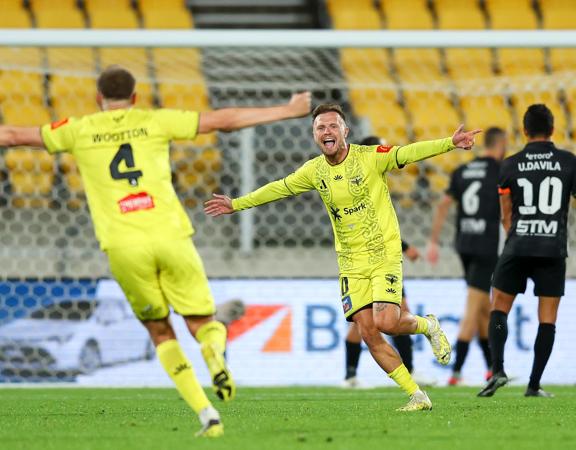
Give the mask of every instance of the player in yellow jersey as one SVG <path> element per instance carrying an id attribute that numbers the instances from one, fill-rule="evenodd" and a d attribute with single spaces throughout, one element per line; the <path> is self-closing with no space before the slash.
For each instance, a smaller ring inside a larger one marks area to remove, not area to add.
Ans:
<path id="1" fill-rule="evenodd" d="M 428 410 L 433 406 L 428 397 L 416 384 L 396 352 L 381 335 L 424 334 L 430 342 L 435 356 L 440 364 L 446 365 L 450 362 L 451 347 L 435 316 L 419 317 L 401 309 L 402 275 L 402 253 L 399 227 L 384 174 L 390 170 L 459 148 L 470 149 L 474 142 L 474 137 L 480 130 L 465 132 L 461 125 L 451 138 L 421 142 L 401 147 L 380 145 L 366 146 L 347 144 L 346 138 L 349 133 L 341 107 L 333 103 L 317 106 L 313 113 L 313 138 L 323 154 L 309 161 L 287 177 L 268 184 L 253 192 L 233 200 L 221 194 L 206 203 L 205 212 L 212 216 L 232 213 L 312 190 L 318 191 L 329 213 L 334 233 L 339 265 L 342 307 L 347 320 L 355 323 L 372 356 L 384 371 L 410 396 L 409 404 L 399 409 L 403 411 Z"/>
<path id="2" fill-rule="evenodd" d="M 230 108 L 202 113 L 167 109 L 149 110 L 135 108 L 135 78 L 120 66 L 110 66 L 99 76 L 97 83 L 98 90 L 97 103 L 102 111 L 88 116 L 64 119 L 41 127 L 22 127 L 0 126 L 0 146 L 17 146 L 24 145 L 45 148 L 51 153 L 66 151 L 74 155 L 81 174 L 97 237 L 101 247 L 108 257 L 112 273 L 122 288 L 136 315 L 148 330 L 156 347 L 158 358 L 185 400 L 198 415 L 202 426 L 199 435 L 213 437 L 222 435 L 223 428 L 219 415 L 206 396 L 197 379 L 190 363 L 179 345 L 169 319 L 169 306 L 183 316 L 190 332 L 201 345 L 201 352 L 212 376 L 215 393 L 223 400 L 233 399 L 236 388 L 225 362 L 226 329 L 223 324 L 214 320 L 215 307 L 201 260 L 190 238 L 194 231 L 172 185 L 169 158 L 169 142 L 174 139 L 191 140 L 199 134 L 217 130 L 228 131 L 308 114 L 310 110 L 310 93 L 295 94 L 288 104 L 264 108 Z"/>

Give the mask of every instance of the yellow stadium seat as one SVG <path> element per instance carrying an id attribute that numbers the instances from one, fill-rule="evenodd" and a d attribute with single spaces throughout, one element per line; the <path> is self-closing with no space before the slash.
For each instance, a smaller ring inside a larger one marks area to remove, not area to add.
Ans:
<path id="1" fill-rule="evenodd" d="M 488 49 L 445 49 L 446 64 L 450 77 L 456 80 L 489 78 L 493 76 L 493 60 L 491 51 Z"/>
<path id="2" fill-rule="evenodd" d="M 44 76 L 34 73 L 15 71 L 0 71 L 0 101 L 11 100 L 20 100 L 32 97 L 40 100 L 44 98 L 44 89 L 43 85 L 44 81 Z"/>
<path id="3" fill-rule="evenodd" d="M 4 121 L 10 125 L 21 126 L 43 125 L 51 122 L 51 117 L 49 112 L 45 106 L 41 97 L 28 96 L 30 97 L 12 98 L 5 100 L 0 104 L 0 108 Z"/>
<path id="4" fill-rule="evenodd" d="M 12 194 L 11 198 L 13 207 L 46 207 L 49 203 L 49 195 L 51 191 L 54 179 L 54 157 L 46 152 L 37 150 L 19 148 L 15 149 L 7 150 L 5 156 L 5 164 L 9 171 L 9 179 L 12 190 Z"/>
<path id="5" fill-rule="evenodd" d="M 51 74 L 73 75 L 94 76 L 96 69 L 95 59 L 96 55 L 95 50 L 91 48 L 66 48 L 60 47 L 58 48 L 49 48 L 46 50 L 48 66 Z"/>
<path id="6" fill-rule="evenodd" d="M 340 9 L 331 15 L 333 28 L 338 29 L 359 30 L 364 29 L 376 30 L 382 28 L 381 18 L 376 9 L 370 6 L 366 8 L 358 5 L 349 5 L 352 7 Z"/>
<path id="7" fill-rule="evenodd" d="M 144 48 L 100 48 L 98 52 L 101 68 L 103 69 L 111 65 L 120 65 L 131 72 L 138 81 L 146 81 L 150 76 L 150 65 L 147 52 Z"/>
<path id="8" fill-rule="evenodd" d="M 433 172 L 428 174 L 427 173 L 427 177 L 431 191 L 440 194 L 444 193 L 448 187 L 449 183 L 449 177 L 446 172 L 444 173 Z M 446 156 L 442 155 L 435 159 L 441 158 Z M 436 160 L 431 163 L 437 164 Z"/>
<path id="9" fill-rule="evenodd" d="M 430 29 L 434 28 L 433 18 L 429 9 L 427 0 L 387 0 L 379 2 L 385 17 L 386 25 L 387 29 Z"/>
<path id="10" fill-rule="evenodd" d="M 169 108 L 195 110 L 199 111 L 205 110 L 209 107 L 209 103 L 205 85 L 199 83 L 197 84 L 175 84 L 167 83 L 159 85 L 159 90 L 163 107 Z"/>
<path id="11" fill-rule="evenodd" d="M 83 28 L 86 26 L 84 18 L 81 11 L 77 6 L 77 0 L 32 0 L 31 5 L 38 28 Z"/>
<path id="12" fill-rule="evenodd" d="M 505 98 L 501 95 L 487 95 L 484 94 L 476 96 L 477 95 L 461 96 L 460 103 L 465 119 L 465 124 L 468 129 L 477 128 L 486 129 L 493 126 L 497 126 L 506 129 L 510 129 L 512 122 L 512 118 L 510 109 Z"/>
<path id="13" fill-rule="evenodd" d="M 392 80 L 390 75 L 391 63 L 388 51 L 384 49 L 355 49 L 348 48 L 340 50 L 340 55 L 341 65 L 348 81 L 352 83 L 380 83 Z"/>
<path id="14" fill-rule="evenodd" d="M 534 10 L 532 0 L 484 0 L 489 17 L 491 28 L 496 29 L 534 29 L 538 27 L 536 13 Z"/>
<path id="15" fill-rule="evenodd" d="M 543 18 L 543 28 L 550 29 L 566 29 L 573 30 L 576 22 L 576 6 L 573 0 L 539 0 L 540 4 L 540 8 Z"/>
<path id="16" fill-rule="evenodd" d="M 506 48 L 498 50 L 498 57 L 500 72 L 506 76 L 514 76 L 538 74 L 545 73 L 544 51 L 541 49 L 517 49 Z"/>
<path id="17" fill-rule="evenodd" d="M 448 95 L 438 92 L 425 92 L 411 91 L 404 94 L 406 105 L 412 118 L 412 124 L 415 137 L 418 140 L 439 138 L 451 135 L 460 122 L 460 119 Z"/>
<path id="18" fill-rule="evenodd" d="M 426 82 L 438 80 L 444 77 L 442 73 L 441 66 L 440 52 L 436 49 L 396 49 L 394 52 L 395 69 L 399 77 L 402 82 L 413 83 Z"/>
<path id="19" fill-rule="evenodd" d="M 86 10 L 89 16 L 90 24 L 92 28 L 109 29 L 130 29 L 139 27 L 138 18 L 135 11 L 131 5 L 131 0 L 85 0 Z"/>
<path id="20" fill-rule="evenodd" d="M 192 83 L 204 83 L 204 79 L 202 71 L 202 66 L 201 51 L 197 49 L 183 49 L 167 48 L 165 49 L 153 49 L 152 52 L 156 77 L 161 84 L 166 80 L 180 80 Z"/>
<path id="21" fill-rule="evenodd" d="M 479 7 L 478 2 L 465 1 L 459 0 L 435 0 L 435 5 L 438 18 L 438 28 L 447 30 L 466 29 L 482 29 L 486 28 L 485 19 Z"/>
<path id="22" fill-rule="evenodd" d="M 555 48 L 550 50 L 550 63 L 552 71 L 556 72 L 559 71 L 576 71 L 576 49 L 570 48 Z"/>
<path id="23" fill-rule="evenodd" d="M 139 0 L 140 10 L 142 14 L 144 27 L 151 29 L 186 29 L 193 28 L 193 24 L 191 12 L 186 8 L 184 0 Z"/>
<path id="24" fill-rule="evenodd" d="M 404 170 L 396 170 L 386 174 L 386 177 L 389 191 L 394 202 L 404 208 L 409 208 L 414 205 L 414 201 L 412 197 L 413 192 L 417 189 L 417 177 L 411 173 Z"/>
<path id="25" fill-rule="evenodd" d="M 0 70 L 19 69 L 25 69 L 38 70 L 42 68 L 42 51 L 37 48 L 26 48 L 8 47 L 0 46 Z"/>
<path id="26" fill-rule="evenodd" d="M 32 25 L 29 15 L 23 6 L 23 2 L 11 0 L 0 0 L 0 28 L 30 28 Z"/>
<path id="27" fill-rule="evenodd" d="M 85 194 L 83 184 L 80 173 L 74 158 L 71 154 L 67 153 L 60 154 L 59 166 L 64 179 L 65 185 L 70 195 L 70 197 L 67 202 L 68 207 L 75 209 L 80 208 L 84 203 L 84 196 Z"/>
<path id="28" fill-rule="evenodd" d="M 91 77 L 57 76 L 52 76 L 50 84 L 50 94 L 52 101 L 52 105 L 58 118 L 73 117 L 79 117 L 84 115 L 93 113 L 97 111 L 96 96 L 97 89 L 95 79 Z"/>

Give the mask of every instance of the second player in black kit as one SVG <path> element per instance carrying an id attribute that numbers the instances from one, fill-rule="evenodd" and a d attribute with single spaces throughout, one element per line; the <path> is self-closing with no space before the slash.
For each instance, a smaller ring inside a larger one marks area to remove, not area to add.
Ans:
<path id="1" fill-rule="evenodd" d="M 523 150 L 503 162 L 499 184 L 502 220 L 507 236 L 505 247 L 495 270 L 493 284 L 493 309 L 490 322 L 489 336 L 493 359 L 493 376 L 478 396 L 491 396 L 500 387 L 509 382 L 504 370 L 504 348 L 507 336 L 507 316 L 511 309 L 516 295 L 525 292 L 528 278 L 534 281 L 534 295 L 539 297 L 539 326 L 534 348 L 534 361 L 526 396 L 548 397 L 552 395 L 540 389 L 540 380 L 553 348 L 558 307 L 565 287 L 567 247 L 567 225 L 570 197 L 576 193 L 576 157 L 570 152 L 558 149 L 550 140 L 553 130 L 553 117 L 546 105 L 530 105 L 524 117 L 524 129 L 529 142 Z"/>
<path id="2" fill-rule="evenodd" d="M 428 249 L 428 260 L 436 264 L 438 257 L 438 243 L 442 227 L 447 215 L 449 206 L 455 202 L 457 206 L 455 246 L 462 262 L 467 288 L 466 310 L 461 321 L 456 346 L 456 358 L 448 384 L 452 386 L 459 385 L 462 379 L 461 372 L 469 350 L 470 343 L 476 335 L 487 364 L 486 380 L 491 377 L 491 359 L 488 341 L 488 325 L 490 314 L 490 292 L 492 276 L 498 257 L 500 221 L 500 208 L 497 188 L 501 162 L 506 152 L 506 133 L 502 128 L 490 127 L 484 134 L 484 148 L 480 150 L 475 159 L 458 167 L 452 174 L 446 194 L 439 203 L 433 222 Z"/>

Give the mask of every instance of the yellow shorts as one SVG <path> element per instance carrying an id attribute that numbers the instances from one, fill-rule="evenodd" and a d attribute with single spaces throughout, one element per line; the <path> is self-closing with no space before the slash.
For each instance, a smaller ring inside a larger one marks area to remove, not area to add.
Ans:
<path id="1" fill-rule="evenodd" d="M 215 306 L 202 262 L 191 239 L 179 239 L 146 243 L 136 247 L 131 247 L 108 249 L 107 253 L 112 274 L 119 284 L 131 305 L 136 316 L 141 320 L 153 320 L 168 317 L 170 305 L 180 315 L 196 315 L 203 316 L 215 314 Z"/>
<path id="2" fill-rule="evenodd" d="M 402 272 L 402 258 L 398 257 L 380 264 L 367 272 L 365 277 L 357 274 L 351 275 L 340 274 L 341 299 L 343 310 L 347 321 L 352 321 L 352 316 L 360 310 L 372 305 L 372 303 L 377 302 L 393 303 L 401 306 L 402 302 L 402 285 L 403 281 Z"/>

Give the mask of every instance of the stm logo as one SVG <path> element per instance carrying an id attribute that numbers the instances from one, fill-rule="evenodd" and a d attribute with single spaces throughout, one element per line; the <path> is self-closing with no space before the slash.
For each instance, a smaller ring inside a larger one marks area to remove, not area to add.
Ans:
<path id="1" fill-rule="evenodd" d="M 335 176 L 334 177 L 334 181 L 338 181 L 343 179 L 343 176 L 339 174 Z"/>
<path id="2" fill-rule="evenodd" d="M 174 371 L 173 374 L 175 376 L 179 375 L 183 371 L 191 369 L 191 367 L 188 363 L 184 363 L 177 366 Z"/>
<path id="3" fill-rule="evenodd" d="M 388 283 L 392 285 L 396 283 L 398 280 L 398 276 L 397 276 L 393 274 L 386 274 L 385 277 L 386 281 L 388 281 Z"/>
<path id="4" fill-rule="evenodd" d="M 333 206 L 330 206 L 330 211 L 335 221 L 336 220 L 341 221 L 342 219 L 342 217 L 339 212 L 340 212 L 340 209 Z"/>

